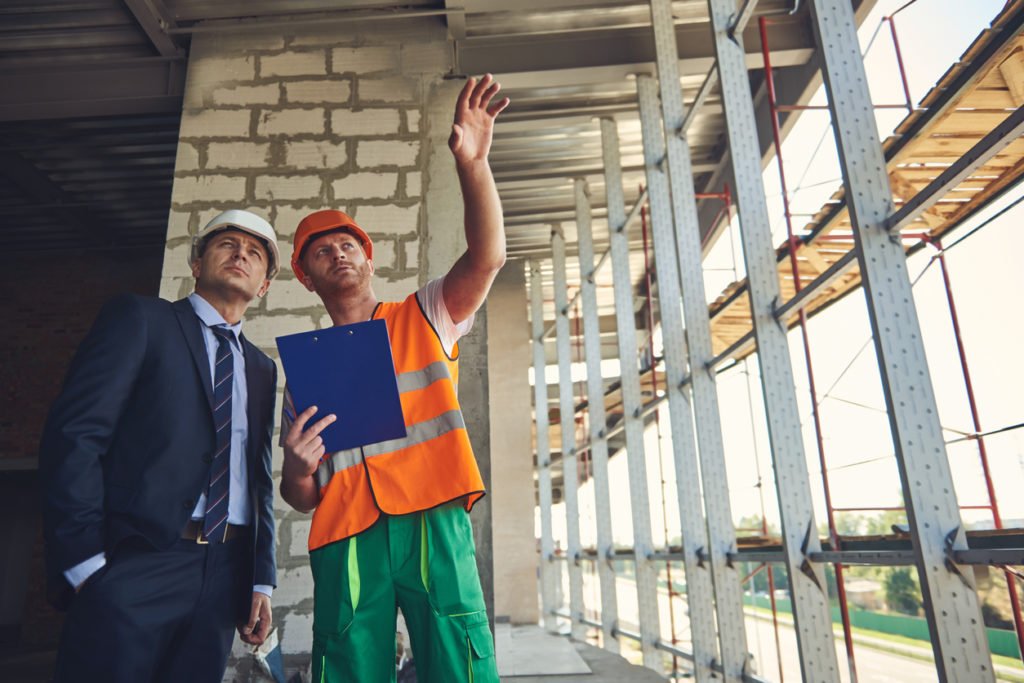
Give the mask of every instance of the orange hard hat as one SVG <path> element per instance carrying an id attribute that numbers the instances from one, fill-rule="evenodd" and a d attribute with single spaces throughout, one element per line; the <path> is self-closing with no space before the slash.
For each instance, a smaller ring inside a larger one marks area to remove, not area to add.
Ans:
<path id="1" fill-rule="evenodd" d="M 360 228 L 352 218 L 343 212 L 336 210 L 320 210 L 305 216 L 298 225 L 293 241 L 293 252 L 291 260 L 291 266 L 297 278 L 301 280 L 306 276 L 300 265 L 300 259 L 306 246 L 318 236 L 327 232 L 342 231 L 349 232 L 359 241 L 368 259 L 373 259 L 373 244 L 367 233 Z"/>

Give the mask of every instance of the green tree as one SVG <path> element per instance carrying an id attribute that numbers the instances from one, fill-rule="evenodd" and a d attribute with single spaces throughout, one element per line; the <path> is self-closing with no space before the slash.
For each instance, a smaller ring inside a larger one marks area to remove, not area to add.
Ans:
<path id="1" fill-rule="evenodd" d="M 914 569 L 907 567 L 900 567 L 890 571 L 884 581 L 886 600 L 890 610 L 914 616 L 918 615 L 921 606 L 920 591 Z"/>

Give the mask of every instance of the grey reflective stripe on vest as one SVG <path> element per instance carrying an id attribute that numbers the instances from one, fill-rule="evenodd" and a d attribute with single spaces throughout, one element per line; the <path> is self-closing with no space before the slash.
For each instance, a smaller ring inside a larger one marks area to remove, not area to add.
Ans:
<path id="1" fill-rule="evenodd" d="M 464 419 L 460 410 L 456 409 L 445 412 L 434 418 L 407 427 L 407 437 L 376 443 L 363 447 L 363 451 L 366 457 L 388 453 L 419 444 L 436 438 L 448 432 L 458 429 L 465 429 Z"/>
<path id="2" fill-rule="evenodd" d="M 360 464 L 362 460 L 359 447 L 336 452 L 328 458 L 321 462 L 316 471 L 316 477 L 319 488 L 325 487 L 334 473 L 355 465 Z"/>
<path id="3" fill-rule="evenodd" d="M 402 373 L 397 376 L 398 389 L 401 394 L 425 388 L 426 387 L 441 379 L 452 379 L 446 362 L 442 361 L 436 361 L 417 371 L 413 371 Z"/>
<path id="4" fill-rule="evenodd" d="M 465 428 L 465 422 L 460 410 L 456 409 L 442 414 L 437 417 L 408 427 L 406 437 L 373 444 L 362 448 L 350 449 L 333 453 L 318 466 L 316 473 L 317 484 L 321 488 L 325 487 L 334 473 L 361 463 L 363 454 L 367 457 L 387 453 L 428 441 L 455 429 Z M 422 389 L 439 380 L 451 378 L 447 363 L 443 361 L 436 361 L 419 370 L 402 373 L 397 376 L 398 389 L 401 394 Z"/>

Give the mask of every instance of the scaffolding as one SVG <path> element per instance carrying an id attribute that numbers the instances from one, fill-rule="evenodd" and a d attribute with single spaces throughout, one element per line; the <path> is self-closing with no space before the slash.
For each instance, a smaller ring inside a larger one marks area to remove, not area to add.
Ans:
<path id="1" fill-rule="evenodd" d="M 587 179 L 574 178 L 580 283 L 576 297 L 569 299 L 564 231 L 552 225 L 555 325 L 544 328 L 539 260 L 530 264 L 541 529 L 542 604 L 545 622 L 554 631 L 557 618 L 568 618 L 575 638 L 597 628 L 599 643 L 617 652 L 624 641 L 637 642 L 645 665 L 661 670 L 666 654 L 676 675 L 682 659 L 696 680 L 757 681 L 745 633 L 742 587 L 763 569 L 768 573 L 777 653 L 780 648 L 772 564 L 787 569 L 802 679 L 840 681 L 824 567 L 833 564 L 849 681 L 858 675 L 843 571 L 850 565 L 913 566 L 917 571 L 939 681 L 995 680 L 995 674 L 972 571 L 979 564 L 1003 568 L 1020 652 L 1024 652 L 1024 633 L 1014 565 L 1024 564 L 1021 530 L 1004 530 L 981 424 L 941 237 L 1024 176 L 1024 108 L 1018 85 L 997 93 L 985 76 L 1020 50 L 1024 2 L 1011 2 L 968 52 L 958 64 L 915 109 L 904 71 L 894 16 L 886 16 L 906 103 L 872 104 L 850 4 L 841 0 L 812 0 L 810 7 L 844 185 L 801 236 L 794 228 L 782 150 L 780 113 L 816 108 L 778 102 L 774 86 L 766 16 L 758 21 L 786 236 L 783 246 L 773 244 L 742 34 L 756 1 L 708 0 L 716 60 L 688 109 L 682 100 L 669 0 L 650 0 L 657 72 L 635 74 L 646 183 L 630 212 L 625 205 L 616 121 L 600 120 L 609 229 L 609 250 L 598 257 L 594 251 Z M 905 533 L 883 539 L 840 536 L 834 513 L 858 510 L 833 505 L 807 318 L 862 286 L 865 296 L 908 521 Z M 988 504 L 962 507 L 957 500 L 906 265 L 908 256 L 930 247 L 940 268 L 972 423 Z M 716 376 L 757 355 L 782 528 L 780 538 L 769 537 L 763 512 L 756 540 L 738 538 L 731 512 Z M 686 130 L 715 86 L 721 90 L 735 184 L 710 194 L 695 194 Z M 643 429 L 664 412 L 669 418 L 682 544 L 654 548 Z M 736 211 L 747 276 L 708 307 L 704 286 L 698 197 L 723 200 L 715 224 L 728 224 Z M 552 482 L 544 340 L 555 331 L 559 373 L 559 426 L 568 547 L 559 553 L 552 542 Z M 799 327 L 825 504 L 827 539 L 818 538 L 788 332 Z M 631 548 L 615 547 L 609 503 L 609 440 L 624 432 L 634 541 Z M 608 391 L 602 381 L 596 277 L 610 262 L 621 378 Z M 647 323 L 646 350 L 638 340 L 627 234 L 641 222 Z M 594 481 L 597 547 L 582 547 L 577 494 L 581 473 Z M 622 624 L 614 563 L 629 561 L 636 588 L 637 630 Z M 571 382 L 571 320 L 574 309 L 585 345 L 586 397 L 577 401 Z M 678 638 L 672 563 L 683 563 L 690 650 Z M 892 140 L 880 141 L 874 122 L 875 108 L 906 108 L 909 113 Z M 967 533 L 959 513 L 967 508 L 989 511 L 996 531 Z M 592 563 L 600 584 L 600 607 L 585 604 L 583 564 Z M 660 568 L 665 567 L 671 635 L 664 639 L 658 603 Z M 556 598 L 563 566 L 568 569 L 569 610 Z M 664 353 L 655 357 L 655 304 Z M 987 102 L 980 121 L 971 98 Z M 622 415 L 621 421 L 607 421 L 613 405 Z M 648 217 L 654 264 L 648 263 Z M 588 429 L 575 429 L 585 413 Z"/>

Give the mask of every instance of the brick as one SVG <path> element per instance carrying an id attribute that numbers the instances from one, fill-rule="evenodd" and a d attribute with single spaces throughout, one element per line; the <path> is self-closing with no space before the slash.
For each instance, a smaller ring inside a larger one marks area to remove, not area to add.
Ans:
<path id="1" fill-rule="evenodd" d="M 191 218 L 191 212 L 185 211 L 177 211 L 173 210 L 169 212 L 168 221 L 168 226 L 166 236 L 166 240 L 173 240 L 177 238 L 186 238 L 191 236 L 191 231 L 189 227 Z"/>
<path id="2" fill-rule="evenodd" d="M 292 607 L 313 599 L 313 578 L 309 564 L 278 572 L 278 586 L 274 589 L 273 602 L 275 607 Z M 308 534 L 309 521 L 296 521 L 291 523 L 292 534 L 294 540 L 296 527 L 301 524 L 306 524 L 306 534 L 302 534 L 301 553 L 292 553 L 308 558 L 308 552 L 305 539 Z"/>
<path id="3" fill-rule="evenodd" d="M 335 169 L 343 165 L 347 158 L 347 151 L 344 143 L 340 144 L 324 141 L 298 141 L 286 143 L 286 151 L 287 165 L 303 168 Z"/>
<path id="4" fill-rule="evenodd" d="M 411 276 L 409 277 L 393 280 L 385 280 L 382 278 L 375 278 L 373 285 L 374 292 L 380 301 L 401 301 L 418 288 L 417 276 Z"/>
<path id="5" fill-rule="evenodd" d="M 297 520 L 291 524 L 291 543 L 289 549 L 290 555 L 295 556 L 304 557 L 308 555 L 308 538 L 311 527 L 311 520 Z"/>
<path id="6" fill-rule="evenodd" d="M 386 270 L 396 268 L 397 254 L 395 240 L 374 240 L 374 256 L 373 261 L 376 269 L 382 269 Z"/>
<path id="7" fill-rule="evenodd" d="M 176 246 L 166 248 L 164 254 L 162 277 L 167 278 L 193 278 L 189 262 L 189 257 L 191 249 L 191 244 L 187 242 Z"/>
<path id="8" fill-rule="evenodd" d="M 287 109 L 276 111 L 263 111 L 259 119 L 257 131 L 259 136 L 314 134 L 321 135 L 325 133 L 324 110 L 320 108 L 313 109 Z"/>
<path id="9" fill-rule="evenodd" d="M 332 183 L 335 200 L 340 200 L 371 198 L 389 198 L 396 194 L 398 174 L 394 173 L 353 173 Z"/>
<path id="10" fill-rule="evenodd" d="M 284 84 L 287 101 L 291 103 L 348 103 L 351 97 L 351 83 L 347 80 L 319 80 L 313 81 L 288 82 Z"/>
<path id="11" fill-rule="evenodd" d="M 270 176 L 260 175 L 256 180 L 255 195 L 257 199 L 278 200 L 314 199 L 320 196 L 322 182 L 320 176 Z"/>
<path id="12" fill-rule="evenodd" d="M 221 143 L 213 142 L 208 145 L 207 152 L 207 168 L 255 168 L 268 166 L 267 158 L 270 150 L 270 143 L 239 142 L 229 142 Z"/>
<path id="13" fill-rule="evenodd" d="M 359 79 L 358 86 L 358 98 L 360 102 L 372 102 L 413 103 L 419 100 L 418 89 L 418 82 L 404 78 L 387 78 L 385 79 Z"/>
<path id="14" fill-rule="evenodd" d="M 195 202 L 236 202 L 244 199 L 246 178 L 221 175 L 201 175 L 197 177 L 180 177 L 175 179 L 172 194 L 172 203 L 179 204 L 187 204 Z"/>
<path id="15" fill-rule="evenodd" d="M 419 240 L 411 240 L 402 243 L 405 258 L 404 265 L 405 269 L 419 269 L 419 249 L 420 245 Z"/>
<path id="16" fill-rule="evenodd" d="M 260 67 L 259 72 L 261 78 L 297 76 L 310 75 L 310 76 L 323 75 L 327 74 L 326 54 L 325 50 L 305 50 L 301 51 L 291 51 L 278 55 L 260 57 Z"/>
<path id="17" fill-rule="evenodd" d="M 228 105 L 277 104 L 280 100 L 280 87 L 276 84 L 256 86 L 239 86 L 220 88 L 213 91 L 212 100 L 215 105 Z"/>
<path id="18" fill-rule="evenodd" d="M 356 156 L 357 168 L 375 168 L 381 166 L 391 166 L 408 167 L 416 164 L 420 146 L 419 141 L 406 141 L 375 140 L 371 141 L 360 141 L 357 146 Z"/>
<path id="19" fill-rule="evenodd" d="M 313 614 L 292 613 L 285 616 L 281 628 L 281 651 L 285 654 L 308 653 L 312 651 L 312 636 Z M 313 588 L 310 586 L 310 594 Z"/>
<path id="20" fill-rule="evenodd" d="M 398 49 L 391 47 L 345 47 L 332 50 L 332 71 L 338 73 L 353 72 L 357 74 L 364 74 L 396 70 L 399 64 L 399 54 Z"/>
<path id="21" fill-rule="evenodd" d="M 390 135 L 400 133 L 400 124 L 399 109 L 365 109 L 360 111 L 340 110 L 333 111 L 331 115 L 331 129 L 335 135 L 348 137 L 353 136 Z"/>
<path id="22" fill-rule="evenodd" d="M 404 234 L 416 231 L 418 225 L 419 203 L 410 207 L 388 206 L 359 206 L 354 217 L 365 230 L 370 233 Z"/>
<path id="23" fill-rule="evenodd" d="M 306 315 L 255 315 L 247 319 L 244 326 L 246 336 L 256 345 L 262 347 L 273 347 L 277 336 L 309 331 L 313 328 L 313 323 L 310 317 Z"/>
<path id="24" fill-rule="evenodd" d="M 179 143 L 176 150 L 175 172 L 194 171 L 199 169 L 199 157 L 198 150 L 194 146 L 187 143 Z"/>
<path id="25" fill-rule="evenodd" d="M 202 56 L 200 58 L 191 60 L 188 67 L 187 89 L 192 90 L 203 86 L 235 81 L 252 81 L 255 77 L 255 60 L 253 56 L 237 57 L 224 57 Z"/>
<path id="26" fill-rule="evenodd" d="M 410 133 L 414 133 L 419 132 L 420 111 L 415 109 L 410 109 L 405 112 L 406 114 L 407 128 Z"/>
<path id="27" fill-rule="evenodd" d="M 266 297 L 266 307 L 268 311 L 275 311 L 303 309 L 319 305 L 321 300 L 313 293 L 309 292 L 301 282 L 294 280 L 277 279 L 273 281 Z M 290 259 L 291 247 L 289 242 L 287 251 L 282 251 L 282 258 Z M 290 266 L 286 265 L 285 270 L 290 272 Z"/>
<path id="28" fill-rule="evenodd" d="M 319 205 L 311 206 L 304 206 L 296 207 L 283 205 L 277 207 L 276 214 L 273 224 L 277 233 L 280 238 L 288 238 L 290 244 L 290 239 L 294 234 L 298 224 L 305 216 L 324 207 Z M 290 254 L 290 245 L 288 252 Z"/>
<path id="29" fill-rule="evenodd" d="M 183 113 L 180 132 L 180 138 L 227 137 L 248 137 L 250 125 L 250 112 L 246 110 L 221 110 L 205 109 L 203 110 L 187 110 Z"/>
<path id="30" fill-rule="evenodd" d="M 421 186 L 421 180 L 422 174 L 418 171 L 414 172 L 409 172 L 405 174 L 405 193 L 407 197 L 414 198 L 420 197 L 422 191 Z"/>

